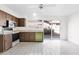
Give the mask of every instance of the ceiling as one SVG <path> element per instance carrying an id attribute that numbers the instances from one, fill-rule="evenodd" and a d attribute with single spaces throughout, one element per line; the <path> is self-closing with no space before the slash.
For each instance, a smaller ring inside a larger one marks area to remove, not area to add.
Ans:
<path id="1" fill-rule="evenodd" d="M 48 16 L 46 15 L 50 16 L 54 16 L 52 15 L 57 16 L 67 16 L 72 14 L 78 11 L 79 11 L 79 4 L 50 4 L 52 5 L 48 4 L 47 3 L 47 7 L 46 5 L 43 9 L 40 10 L 38 6 L 40 5 L 38 4 L 5 4 L 5 6 L 9 8 L 15 12 L 23 17 L 34 16 L 38 15 L 39 16 Z"/>

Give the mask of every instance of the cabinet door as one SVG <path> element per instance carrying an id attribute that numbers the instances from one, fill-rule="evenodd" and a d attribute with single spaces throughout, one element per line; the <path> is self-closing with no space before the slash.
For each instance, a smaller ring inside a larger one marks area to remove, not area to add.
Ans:
<path id="1" fill-rule="evenodd" d="M 30 32 L 30 40 L 31 42 L 35 41 L 35 32 Z"/>
<path id="2" fill-rule="evenodd" d="M 35 35 L 35 41 L 43 41 L 43 32 L 36 32 Z"/>
<path id="3" fill-rule="evenodd" d="M 12 35 L 11 34 L 7 34 L 5 35 L 4 36 L 4 49 L 7 50 L 12 47 Z"/>
<path id="4" fill-rule="evenodd" d="M 15 18 L 16 26 L 18 26 L 18 18 Z"/>
<path id="5" fill-rule="evenodd" d="M 29 42 L 30 40 L 30 33 L 28 32 L 21 32 L 19 35 L 20 38 L 20 42 Z"/>
<path id="6" fill-rule="evenodd" d="M 0 35 L 0 52 L 3 52 L 4 50 L 4 44 L 3 35 Z"/>
<path id="7" fill-rule="evenodd" d="M 13 20 L 11 21 L 13 21 L 17 24 L 15 25 L 18 26 L 18 18 L 14 16 L 9 16 L 12 18 L 9 18 Z"/>
<path id="8" fill-rule="evenodd" d="M 24 42 L 25 40 L 25 32 L 20 32 L 19 34 L 20 42 Z"/>
<path id="9" fill-rule="evenodd" d="M 25 32 L 25 42 L 30 42 L 30 32 Z"/>
<path id="10" fill-rule="evenodd" d="M 25 26 L 25 19 L 23 18 L 19 18 L 18 21 L 18 26 L 22 27 Z"/>
<path id="11" fill-rule="evenodd" d="M 1 26 L 5 26 L 6 24 L 5 25 L 6 19 L 6 13 L 0 10 L 0 24 Z"/>
<path id="12" fill-rule="evenodd" d="M 12 22 L 12 16 L 9 14 L 7 14 L 7 20 L 11 20 Z"/>

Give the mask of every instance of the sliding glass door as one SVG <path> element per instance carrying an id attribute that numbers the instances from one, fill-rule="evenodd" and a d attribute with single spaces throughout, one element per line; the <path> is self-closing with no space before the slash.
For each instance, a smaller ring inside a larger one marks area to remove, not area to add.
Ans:
<path id="1" fill-rule="evenodd" d="M 43 21 L 44 27 L 44 39 L 47 39 L 45 40 L 49 39 L 48 40 L 51 39 L 51 25 L 50 20 L 45 20 Z"/>
<path id="2" fill-rule="evenodd" d="M 60 39 L 60 21 L 55 20 L 51 22 L 51 39 Z"/>
<path id="3" fill-rule="evenodd" d="M 54 20 L 55 21 L 51 20 L 45 20 L 43 21 L 44 25 L 44 39 L 49 39 L 47 40 L 52 39 L 52 40 L 55 39 L 59 39 L 60 37 L 60 21 Z"/>

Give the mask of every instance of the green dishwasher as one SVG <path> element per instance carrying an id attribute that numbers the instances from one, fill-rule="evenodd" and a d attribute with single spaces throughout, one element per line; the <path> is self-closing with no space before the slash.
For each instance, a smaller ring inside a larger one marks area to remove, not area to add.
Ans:
<path id="1" fill-rule="evenodd" d="M 35 35 L 35 41 L 42 42 L 43 40 L 43 32 L 36 32 Z"/>

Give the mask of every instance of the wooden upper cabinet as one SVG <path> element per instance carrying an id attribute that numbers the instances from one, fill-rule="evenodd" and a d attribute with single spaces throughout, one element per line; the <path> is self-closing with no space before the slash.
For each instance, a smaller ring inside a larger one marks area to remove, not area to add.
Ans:
<path id="1" fill-rule="evenodd" d="M 12 22 L 12 16 L 11 15 L 7 13 L 6 18 L 7 16 L 7 20 L 11 20 Z"/>
<path id="2" fill-rule="evenodd" d="M 16 26 L 18 26 L 18 18 L 15 18 Z"/>
<path id="3" fill-rule="evenodd" d="M 0 24 L 1 26 L 5 26 L 6 24 L 5 25 L 6 19 L 6 13 L 0 10 Z"/>
<path id="4" fill-rule="evenodd" d="M 6 20 L 6 13 L 0 10 L 0 20 Z"/>
<path id="5" fill-rule="evenodd" d="M 18 26 L 18 18 L 12 15 L 8 14 L 7 15 L 7 20 L 13 21 L 17 24 L 15 25 Z"/>
<path id="6" fill-rule="evenodd" d="M 7 20 L 10 20 L 15 22 L 17 27 L 18 25 L 18 18 L 9 14 L 7 14 Z"/>
<path id="7" fill-rule="evenodd" d="M 25 26 L 25 18 L 18 18 L 18 26 L 23 27 Z"/>
<path id="8" fill-rule="evenodd" d="M 12 16 L 12 21 L 16 22 L 16 17 Z"/>
<path id="9" fill-rule="evenodd" d="M 13 16 L 12 17 L 12 22 L 13 20 L 16 24 L 17 27 L 18 25 L 18 18 Z"/>
<path id="10" fill-rule="evenodd" d="M 6 20 L 8 20 L 16 22 L 16 26 L 24 27 L 25 25 L 25 18 L 18 18 L 12 15 L 5 12 L 1 10 L 0 11 L 0 26 L 5 26 L 6 24 Z"/>

